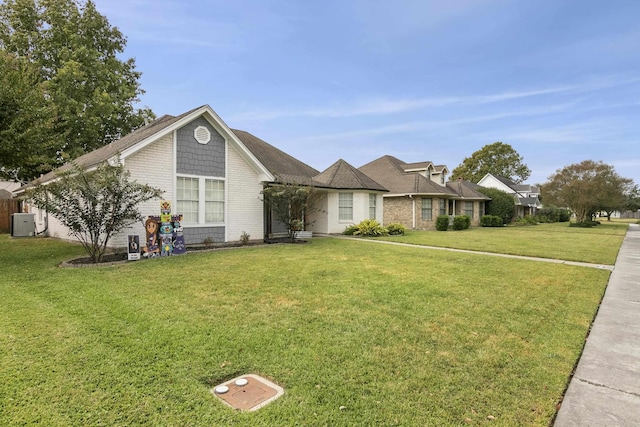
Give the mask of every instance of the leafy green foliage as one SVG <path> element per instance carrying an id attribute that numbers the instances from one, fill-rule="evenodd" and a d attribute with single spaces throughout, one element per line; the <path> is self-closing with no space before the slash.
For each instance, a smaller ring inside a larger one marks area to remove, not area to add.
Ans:
<path id="1" fill-rule="evenodd" d="M 154 116 L 149 108 L 137 109 L 133 108 L 143 91 L 138 83 L 141 73 L 135 70 L 134 59 L 121 60 L 119 56 L 124 50 L 127 40 L 118 29 L 110 25 L 106 17 L 97 12 L 94 1 L 81 2 L 65 0 L 7 0 L 0 5 L 0 97 L 5 107 L 0 112 L 3 146 L 0 150 L 0 173 L 8 178 L 27 181 L 85 153 L 107 144 L 139 127 Z"/>
<path id="2" fill-rule="evenodd" d="M 406 231 L 406 227 L 403 225 L 399 223 L 392 223 L 386 226 L 389 235 L 404 235 Z"/>
<path id="3" fill-rule="evenodd" d="M 452 226 L 453 230 L 464 230 L 469 228 L 470 226 L 471 220 L 469 216 L 465 215 L 459 215 L 454 217 Z"/>
<path id="4" fill-rule="evenodd" d="M 519 218 L 511 224 L 517 226 L 525 226 L 536 225 L 539 223 L 538 222 L 534 216 L 529 215 L 525 215 L 524 217 Z"/>
<path id="5" fill-rule="evenodd" d="M 487 215 L 500 216 L 505 224 L 510 223 L 515 215 L 515 201 L 514 196 L 501 190 L 492 188 L 478 187 L 477 191 L 493 199 L 487 202 L 485 212 Z"/>
<path id="6" fill-rule="evenodd" d="M 480 225 L 483 227 L 500 227 L 504 226 L 504 223 L 502 217 L 494 215 L 483 215 L 480 219 Z"/>
<path id="7" fill-rule="evenodd" d="M 292 183 L 279 183 L 265 187 L 261 193 L 263 200 L 271 210 L 276 219 L 280 222 L 287 228 L 288 236 L 293 241 L 295 237 L 294 232 L 304 230 L 304 227 L 310 224 L 304 222 L 305 215 L 320 210 L 313 205 L 321 195 L 314 187 L 310 186 Z"/>
<path id="8" fill-rule="evenodd" d="M 347 226 L 343 232 L 344 235 L 354 235 L 354 233 L 358 230 L 358 226 L 357 224 L 353 224 L 348 226 Z"/>
<path id="9" fill-rule="evenodd" d="M 637 188 L 631 179 L 623 178 L 616 173 L 614 167 L 599 161 L 586 160 L 580 163 L 570 165 L 556 171 L 541 188 L 541 196 L 545 203 L 550 205 L 568 207 L 576 214 L 576 222 L 580 223 L 589 222 L 599 210 L 605 211 L 609 214 L 616 210 L 624 210 L 631 195 L 637 192 Z"/>
<path id="10" fill-rule="evenodd" d="M 449 227 L 449 223 L 450 219 L 448 215 L 441 215 L 437 217 L 435 227 L 437 231 L 447 231 Z"/>
<path id="11" fill-rule="evenodd" d="M 531 172 L 529 168 L 523 163 L 523 157 L 518 154 L 510 145 L 500 142 L 486 145 L 479 150 L 475 152 L 452 171 L 451 179 L 454 180 L 460 178 L 476 183 L 480 181 L 487 173 L 489 173 L 511 179 L 514 183 L 520 183 L 526 180 L 530 176 Z"/>
<path id="12" fill-rule="evenodd" d="M 368 236 L 372 237 L 386 235 L 388 234 L 388 230 L 384 227 L 377 221 L 372 219 L 365 219 L 356 226 L 357 229 L 353 232 L 353 235 L 358 236 Z"/>
<path id="13" fill-rule="evenodd" d="M 545 207 L 538 209 L 536 216 L 537 221 L 542 223 L 565 222 L 569 222 L 571 217 L 571 213 L 569 210 L 560 208 L 552 207 Z"/>
<path id="14" fill-rule="evenodd" d="M 94 171 L 88 172 L 75 165 L 71 168 L 58 174 L 58 179 L 45 185 L 41 184 L 27 191 L 27 197 L 40 209 L 45 210 L 69 229 L 69 233 L 80 241 L 94 263 L 100 262 L 110 239 L 114 234 L 143 219 L 137 207 L 139 204 L 151 199 L 161 197 L 162 190 L 129 180 L 130 174 L 121 166 L 111 166 L 105 162 Z"/>

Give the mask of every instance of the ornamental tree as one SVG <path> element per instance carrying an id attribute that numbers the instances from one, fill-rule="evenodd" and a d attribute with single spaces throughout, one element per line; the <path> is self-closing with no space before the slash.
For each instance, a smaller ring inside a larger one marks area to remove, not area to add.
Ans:
<path id="1" fill-rule="evenodd" d="M 613 166 L 606 164 L 601 161 L 586 160 L 580 163 L 570 165 L 556 171 L 541 188 L 541 196 L 545 204 L 570 208 L 576 216 L 577 222 L 585 222 L 590 220 L 598 211 L 603 210 L 609 213 L 618 210 L 623 210 L 627 203 L 629 197 L 635 188 L 632 180 L 618 176 Z"/>
<path id="2" fill-rule="evenodd" d="M 114 235 L 142 219 L 142 215 L 138 209 L 139 204 L 161 196 L 162 190 L 130 180 L 130 174 L 122 165 L 112 166 L 105 162 L 94 171 L 86 171 L 74 164 L 71 168 L 58 174 L 56 180 L 28 189 L 26 197 L 36 206 L 53 216 L 69 229 L 69 234 L 80 241 L 94 263 L 101 262 L 109 241 Z"/>
<path id="3" fill-rule="evenodd" d="M 488 172 L 494 175 L 498 175 L 509 179 L 516 183 L 520 183 L 529 178 L 531 171 L 523 162 L 523 157 L 518 154 L 510 145 L 500 142 L 487 145 L 475 152 L 452 171 L 451 180 L 461 178 L 476 183 L 480 181 Z"/>
<path id="4" fill-rule="evenodd" d="M 314 187 L 310 186 L 293 183 L 277 183 L 265 187 L 261 192 L 263 200 L 278 222 L 282 223 L 287 229 L 288 237 L 293 241 L 295 237 L 295 232 L 303 230 L 305 226 L 310 224 L 305 222 L 305 218 L 309 213 L 320 210 L 313 206 L 320 194 Z"/>

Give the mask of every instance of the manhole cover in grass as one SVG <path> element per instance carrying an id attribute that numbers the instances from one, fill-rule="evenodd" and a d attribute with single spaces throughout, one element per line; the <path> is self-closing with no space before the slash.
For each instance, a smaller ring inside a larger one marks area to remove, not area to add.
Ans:
<path id="1" fill-rule="evenodd" d="M 278 398 L 284 394 L 284 390 L 279 386 L 266 379 L 254 374 L 248 374 L 233 379 L 223 383 L 213 388 L 211 392 L 225 403 L 235 409 L 246 411 L 254 411 L 264 406 Z"/>

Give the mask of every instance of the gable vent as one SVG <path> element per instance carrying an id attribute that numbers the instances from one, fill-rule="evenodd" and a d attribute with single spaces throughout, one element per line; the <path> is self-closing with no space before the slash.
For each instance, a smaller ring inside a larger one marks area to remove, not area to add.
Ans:
<path id="1" fill-rule="evenodd" d="M 207 144 L 211 139 L 211 134 L 209 130 L 205 127 L 203 126 L 198 126 L 194 131 L 194 136 L 197 142 L 201 144 Z"/>

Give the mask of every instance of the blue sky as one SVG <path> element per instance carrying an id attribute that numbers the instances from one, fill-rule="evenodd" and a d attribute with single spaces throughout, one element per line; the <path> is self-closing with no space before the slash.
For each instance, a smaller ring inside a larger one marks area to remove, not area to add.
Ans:
<path id="1" fill-rule="evenodd" d="M 394 0 L 254 1 L 96 0 L 97 9 L 129 39 L 124 56 L 135 58 L 145 93 L 141 101 L 158 115 L 176 115 L 203 104 L 209 104 L 231 128 L 246 130 L 321 171 L 341 158 L 358 167 L 387 153 L 407 162 L 430 161 L 453 169 L 481 147 L 499 141 L 512 145 L 533 172 L 527 183 L 542 183 L 559 168 L 586 160 L 601 160 L 614 166 L 619 174 L 640 183 L 640 1 L 545 0 L 531 1 L 482 0 Z"/>

